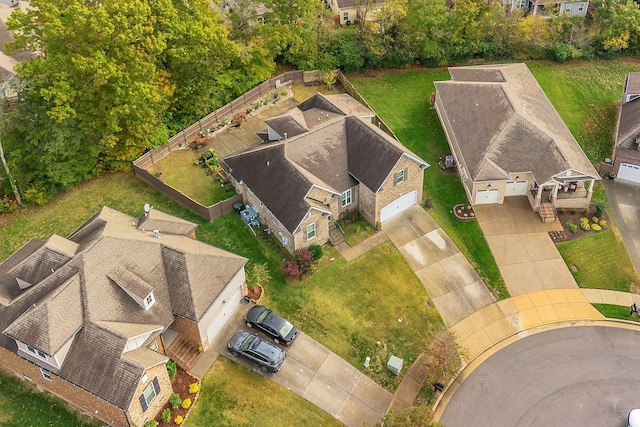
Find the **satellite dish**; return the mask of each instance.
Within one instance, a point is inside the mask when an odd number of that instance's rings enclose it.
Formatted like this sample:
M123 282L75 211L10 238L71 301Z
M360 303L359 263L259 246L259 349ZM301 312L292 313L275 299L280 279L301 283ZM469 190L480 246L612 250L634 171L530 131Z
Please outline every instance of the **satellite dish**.
M144 209L145 213L149 213L149 212L151 208L151 206L147 203L144 205Z

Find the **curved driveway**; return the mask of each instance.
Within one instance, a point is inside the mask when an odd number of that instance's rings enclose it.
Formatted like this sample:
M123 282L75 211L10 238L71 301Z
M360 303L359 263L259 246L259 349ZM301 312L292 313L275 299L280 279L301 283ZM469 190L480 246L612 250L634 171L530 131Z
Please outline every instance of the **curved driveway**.
M640 332L634 330L591 326L579 326L542 332L522 339L497 352L474 370L461 384L446 407L439 421L447 427L544 426L597 426L624 427L629 409L640 406Z

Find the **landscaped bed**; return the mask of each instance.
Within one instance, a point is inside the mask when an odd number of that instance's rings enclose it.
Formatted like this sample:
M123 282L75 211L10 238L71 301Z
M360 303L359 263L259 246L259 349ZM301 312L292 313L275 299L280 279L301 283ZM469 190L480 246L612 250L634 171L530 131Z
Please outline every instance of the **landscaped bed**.
M346 213L342 218L337 221L337 224L341 227L345 234L345 241L352 247L360 243L375 234L378 231L368 223L357 210L353 210Z

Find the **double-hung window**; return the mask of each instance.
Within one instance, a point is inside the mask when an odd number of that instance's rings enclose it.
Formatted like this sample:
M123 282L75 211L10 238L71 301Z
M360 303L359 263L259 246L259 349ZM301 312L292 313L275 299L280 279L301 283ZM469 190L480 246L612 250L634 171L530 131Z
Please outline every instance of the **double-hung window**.
M35 355L44 360L48 360L48 356L46 354L39 350L29 345L27 345L27 350L31 353Z
M306 229L306 234L307 240L311 240L312 238L316 237L316 223L311 223L313 224L309 224Z
M406 179L406 169L404 169L394 174L394 185L396 185L405 181Z
M143 412L146 411L152 402L160 392L160 387L156 376L148 385L143 392L139 397L139 399Z
M352 203L352 189L349 189L347 190L341 194L341 207L347 206L348 205Z

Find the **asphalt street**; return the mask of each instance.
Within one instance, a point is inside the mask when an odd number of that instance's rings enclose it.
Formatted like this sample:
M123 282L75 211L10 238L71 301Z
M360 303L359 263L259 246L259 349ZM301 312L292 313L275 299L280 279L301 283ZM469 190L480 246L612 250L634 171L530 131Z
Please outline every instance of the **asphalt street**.
M510 345L493 355L473 371L460 386L447 406L439 422L448 427L481 427L566 426L621 427L626 426L626 418L629 411L640 406L640 332L608 327L578 326L543 332L526 337Z

